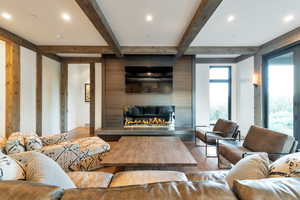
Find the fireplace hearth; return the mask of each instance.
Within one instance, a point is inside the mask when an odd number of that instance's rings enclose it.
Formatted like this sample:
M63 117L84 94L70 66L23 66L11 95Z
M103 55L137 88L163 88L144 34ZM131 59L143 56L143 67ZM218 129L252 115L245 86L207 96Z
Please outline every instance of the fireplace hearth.
M125 106L124 109L124 128L161 128L174 129L175 127L175 106Z

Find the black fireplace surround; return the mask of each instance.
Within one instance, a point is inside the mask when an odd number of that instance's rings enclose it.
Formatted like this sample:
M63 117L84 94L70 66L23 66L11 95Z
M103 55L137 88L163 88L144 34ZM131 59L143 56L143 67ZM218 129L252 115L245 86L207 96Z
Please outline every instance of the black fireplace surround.
M141 128L146 127L144 128L150 127L167 128L171 128L175 126L175 106L125 106L124 109L124 127L127 128L132 128L136 127Z

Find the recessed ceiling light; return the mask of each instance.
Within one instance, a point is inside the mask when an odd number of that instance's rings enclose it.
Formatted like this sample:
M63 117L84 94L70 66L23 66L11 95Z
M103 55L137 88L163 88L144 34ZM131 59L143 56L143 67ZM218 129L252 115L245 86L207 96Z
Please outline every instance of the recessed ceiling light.
M153 21L153 16L151 14L147 14L149 15L146 15L146 21L149 22Z
M9 20L13 17L8 13L6 12L3 12L1 16L6 19Z
M284 17L283 21L284 19L284 22L289 22L293 20L294 19L294 15L289 15L285 17Z
M71 20L71 16L69 14L65 13L62 14L62 19L64 19L66 21L70 21Z
M231 15L229 17L228 15L227 21L230 22L234 21L235 20L235 16Z

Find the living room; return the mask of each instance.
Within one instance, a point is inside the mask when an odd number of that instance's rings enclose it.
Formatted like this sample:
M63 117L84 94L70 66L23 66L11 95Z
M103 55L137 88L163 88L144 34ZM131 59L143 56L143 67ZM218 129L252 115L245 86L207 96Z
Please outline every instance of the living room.
M300 88L299 78L300 72L300 2L296 0L276 1L268 0L236 1L232 0L154 1L139 0L123 1L109 0L30 0L24 1L10 0L0 2L0 199L84 199L248 199L300 199Z

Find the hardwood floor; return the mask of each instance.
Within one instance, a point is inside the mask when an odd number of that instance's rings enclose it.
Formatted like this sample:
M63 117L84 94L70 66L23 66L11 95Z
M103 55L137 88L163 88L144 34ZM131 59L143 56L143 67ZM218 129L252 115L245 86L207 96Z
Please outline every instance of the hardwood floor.
M161 168L163 167L157 168L153 168L151 169L168 170L174 170L186 172L194 171L217 170L218 170L217 162L217 158L206 158L205 155L205 148L196 146L194 142L184 142L184 143L189 150L190 151L197 162L198 163L196 167L173 167ZM73 135L72 138L77 139L75 138L88 137L89 135L89 129L84 127L80 127L71 131L72 135ZM109 172L114 173L120 171L128 170L132 170L135 168L128 168L130 167L125 168L115 167L106 167L108 168L103 168L97 171ZM208 154L215 154L215 147L209 147L208 150L209 150ZM116 143L117 145L117 140L116 142L108 142L110 145L112 150L114 147ZM202 145L200 140L196 142ZM141 168L141 170L148 169L150 168Z

